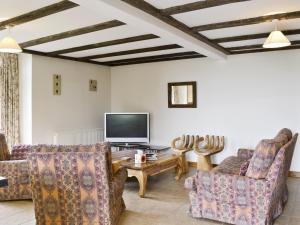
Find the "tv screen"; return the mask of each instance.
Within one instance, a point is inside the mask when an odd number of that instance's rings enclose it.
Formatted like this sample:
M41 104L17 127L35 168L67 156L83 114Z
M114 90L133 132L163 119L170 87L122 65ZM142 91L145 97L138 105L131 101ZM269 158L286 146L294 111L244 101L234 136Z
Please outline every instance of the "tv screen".
M149 142L149 113L106 113L105 116L105 139L112 142Z

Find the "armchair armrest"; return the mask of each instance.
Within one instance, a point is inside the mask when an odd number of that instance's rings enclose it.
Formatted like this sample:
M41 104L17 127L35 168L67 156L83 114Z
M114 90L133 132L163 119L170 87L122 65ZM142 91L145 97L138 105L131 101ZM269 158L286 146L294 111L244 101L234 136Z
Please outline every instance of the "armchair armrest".
M0 176L6 177L8 180L8 186L6 187L0 188L0 201L7 200L31 199L30 179L29 176L29 165L27 161L25 160L11 160L9 161L1 161L0 164Z
M117 172L114 173L112 180L112 185L113 199L116 199L118 197L122 197L122 195L124 188L125 182L128 176L126 168L122 167L120 167Z
M118 161L113 161L112 164L113 175L117 173L121 167L121 160L116 160Z
M18 184L25 184L29 183L29 165L27 161L25 160L11 160L7 161L0 161L0 176L2 176L8 178L9 185Z
M249 160L247 159L251 159L253 155L255 150L249 149L245 149L241 148L239 149L238 150L238 157L244 159Z

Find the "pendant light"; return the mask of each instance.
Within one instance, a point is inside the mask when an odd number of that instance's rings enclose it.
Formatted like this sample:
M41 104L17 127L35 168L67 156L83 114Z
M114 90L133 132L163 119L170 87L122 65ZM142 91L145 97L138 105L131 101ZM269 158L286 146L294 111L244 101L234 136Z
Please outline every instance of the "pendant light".
M3 38L0 42L0 52L11 53L18 53L22 52L22 50L21 48L14 38L12 38L10 30L10 27L8 27L8 35Z
M275 30L271 32L267 39L266 40L263 45L263 48L279 48L289 46L291 45L291 43L285 35L279 30L278 29L278 20L273 20L275 23Z

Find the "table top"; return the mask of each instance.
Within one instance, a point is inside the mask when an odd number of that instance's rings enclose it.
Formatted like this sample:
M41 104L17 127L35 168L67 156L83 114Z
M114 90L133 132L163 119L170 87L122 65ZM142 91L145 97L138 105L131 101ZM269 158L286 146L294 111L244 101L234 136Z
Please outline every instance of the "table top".
M0 187L4 187L8 186L8 179L4 177L1 177L0 175Z
M147 169L151 167L159 166L160 164L169 162L170 161L176 160L180 157L173 151L169 149L170 150L160 151L158 153L158 159L153 161L147 161L146 163L136 164L134 161L134 156L136 152L137 151L131 150L127 150L116 152L112 152L112 160L114 161L118 160L122 160L123 157L130 157L130 159L126 161L121 161L121 165L127 168L127 169L142 170Z

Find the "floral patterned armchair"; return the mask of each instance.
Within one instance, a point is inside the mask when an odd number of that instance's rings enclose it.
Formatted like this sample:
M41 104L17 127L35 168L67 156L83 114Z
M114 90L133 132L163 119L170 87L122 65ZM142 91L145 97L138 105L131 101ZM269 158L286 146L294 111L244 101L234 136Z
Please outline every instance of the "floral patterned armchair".
M0 187L0 201L10 200L14 200L31 199L31 193L29 175L28 164L26 160L25 152L27 152L30 146L18 146L14 147L11 154L9 152L7 147L6 140L4 134L0 134L0 176L8 178L8 187Z
M125 181L127 177L127 171L119 166L117 171L113 171L110 147L107 143L87 146L44 146L32 149L28 155L28 159L30 167L30 174L33 199L35 207L35 212L36 220L38 225L56 224L95 224L116 225L121 214L125 210L125 205L122 196Z
M254 150L240 149L236 157L232 156L226 159L218 166L209 172L199 171L193 176L186 179L185 184L186 188L191 189L189 196L190 198L190 213L192 217L199 218L206 218L239 225L272 225L274 220L281 214L288 197L287 181L288 173L297 139L298 133L293 136L288 129L282 129L274 139L276 147L279 151L270 148L274 154L274 158L260 154L258 149ZM248 170L254 170L256 166L260 166L260 162L264 163L268 161L271 165L265 171L259 170L261 176L266 171L265 178L252 178L258 175ZM278 142L278 137L283 137L285 134L288 139L283 142L281 138ZM243 167L245 163L249 165L245 172ZM262 143L270 144L272 141L268 140Z

